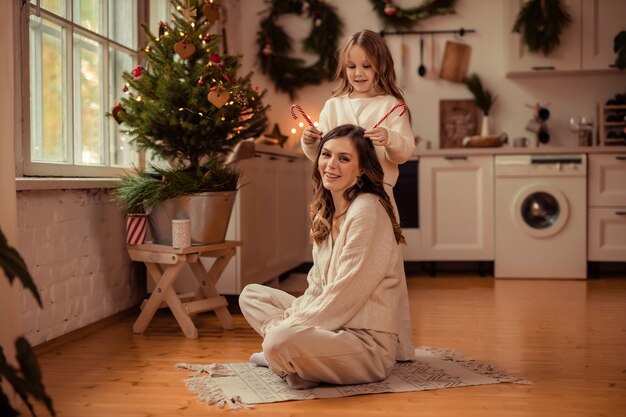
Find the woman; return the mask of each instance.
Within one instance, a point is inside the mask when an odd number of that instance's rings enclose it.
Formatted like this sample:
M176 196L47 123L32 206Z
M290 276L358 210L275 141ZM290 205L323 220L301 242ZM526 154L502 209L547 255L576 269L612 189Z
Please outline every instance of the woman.
M342 125L332 130L321 140L314 166L314 196L311 208L313 251L314 264L308 275L308 289L298 299L282 291L255 284L246 287L240 297L241 310L249 323L263 338L263 357L253 357L258 364L266 360L270 368L295 388L308 388L323 382L333 384L355 384L379 381L388 376L397 360L412 360L414 356L410 335L406 335L403 323L410 322L408 312L398 307L406 296L405 277L399 245L404 240L389 197L384 188L382 169L371 141L365 138L363 129L352 125Z

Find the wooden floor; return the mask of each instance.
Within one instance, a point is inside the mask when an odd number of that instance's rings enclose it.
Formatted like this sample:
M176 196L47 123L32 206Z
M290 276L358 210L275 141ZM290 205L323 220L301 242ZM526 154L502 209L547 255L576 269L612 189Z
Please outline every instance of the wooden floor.
M254 410L230 411L231 415L280 416L482 416L626 416L626 278L597 279L586 281L495 280L491 278L463 277L446 277L432 278L414 277L408 279L416 344L453 349L475 358L485 360L531 380L533 385L504 384L399 394L382 394L327 400L299 401L259 405ZM133 335L131 329L134 317L124 318L81 339L70 341L39 355L45 382L59 417L114 416L198 416L221 415L224 411L200 402L186 388L183 381L188 372L174 368L177 362L205 363L246 361L250 353L259 350L261 339L248 326L240 314L235 316L237 330L220 331L218 320L210 313L195 318L199 329L199 340L186 339L167 310L162 310L143 335Z

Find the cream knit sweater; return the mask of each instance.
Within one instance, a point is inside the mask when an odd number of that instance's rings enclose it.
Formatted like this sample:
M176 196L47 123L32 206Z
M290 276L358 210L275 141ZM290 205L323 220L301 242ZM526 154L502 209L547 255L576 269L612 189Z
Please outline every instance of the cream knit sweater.
M399 317L408 312L398 307L409 303L401 298L406 296L405 278L400 249L395 240L391 223L388 215L376 196L372 194L360 194L349 206L335 242L329 237L320 245L314 244L313 253L314 265L308 275L308 287L305 293L294 301L292 305L278 321L297 325L312 326L331 331L336 331L343 328L364 329L398 334L400 342L398 360L413 360L413 348L410 334L406 334L407 328L404 324L409 323L408 329L410 333L410 317Z
M320 114L318 128L324 135L334 128L344 124L353 124L369 130L390 110L399 102L394 96L384 95L368 98L351 99L347 94L327 100ZM388 131L389 141L385 147L375 146L375 150L384 172L384 182L392 187L396 184L399 173L398 165L407 161L412 155L415 150L415 142L410 123L408 113L400 117L400 109L398 109L380 125ZM311 160L315 160L319 141L307 146L302 139L301 144L306 156ZM394 194L390 194L392 199Z

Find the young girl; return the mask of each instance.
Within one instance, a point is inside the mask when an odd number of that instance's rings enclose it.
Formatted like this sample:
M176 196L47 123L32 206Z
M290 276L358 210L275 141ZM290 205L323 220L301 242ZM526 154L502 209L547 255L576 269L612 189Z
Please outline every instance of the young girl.
M398 165L408 161L416 148L408 114L399 118L399 111L393 113L378 128L372 128L381 118L399 102L404 102L403 96L397 85L393 61L390 52L381 36L371 30L364 30L353 35L339 53L339 61L336 77L341 83L332 93L333 97L326 102L319 118L319 130L310 126L302 132L301 143L305 154L309 159L314 160L320 138L331 129L342 124L354 124L366 129L365 134L375 146L377 155L383 169L385 188L395 206L392 189L398 179Z
M383 380L388 376L397 360L414 360L413 347L401 324L410 319L401 307L407 300L404 272L399 244L404 240L389 197L383 186L383 172L371 141L365 138L363 129L352 125L344 125L331 130L321 141L314 163L314 197L311 206L311 236L313 240L313 266L307 277L308 287L302 297L296 298L280 290L256 284L246 286L238 299L243 315L254 329L263 337L263 354L255 354L251 359L254 363L266 365L295 388L309 388L323 382L334 384L358 384Z

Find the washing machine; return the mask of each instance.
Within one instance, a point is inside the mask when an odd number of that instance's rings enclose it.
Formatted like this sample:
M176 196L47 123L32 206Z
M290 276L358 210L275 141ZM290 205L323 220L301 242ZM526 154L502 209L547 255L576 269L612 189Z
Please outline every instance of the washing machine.
M496 278L587 278L586 248L586 183L587 163L585 154L542 155L504 155L495 157L495 265L494 272Z

